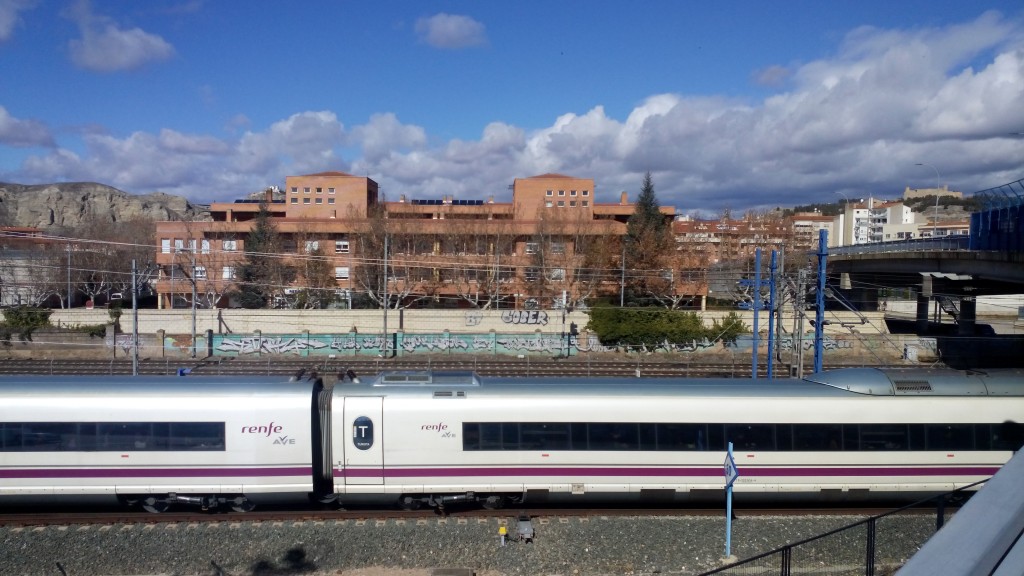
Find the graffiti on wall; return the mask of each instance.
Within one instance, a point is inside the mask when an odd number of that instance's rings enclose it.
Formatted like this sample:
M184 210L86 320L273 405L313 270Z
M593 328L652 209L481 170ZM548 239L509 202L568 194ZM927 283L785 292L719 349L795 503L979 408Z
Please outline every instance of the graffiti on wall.
M507 324L519 324L544 326L548 324L548 315L546 311L540 310L504 310L501 315L502 321Z
M822 339L822 345L824 350L832 351L835 350L849 350L854 348L854 343L846 339L839 339L833 338L825 334ZM795 349L795 338L781 338L779 343L782 350L788 351ZM800 339L799 345L806 351L814 349L814 338L811 336ZM762 340L762 344L766 344L766 340Z
M551 352L560 351L566 348L569 344L566 339L558 336L550 336L538 334L530 336L515 336L499 337L495 340L498 344L508 350L518 352Z
M131 354L135 345L135 338L134 334L117 334L115 338L115 347L119 348L123 351L125 355Z
M327 344L317 340L312 340L300 337L243 337L238 339L224 338L216 348L220 351L241 354L268 353L280 354L289 353L299 353L307 349L318 349L325 348Z

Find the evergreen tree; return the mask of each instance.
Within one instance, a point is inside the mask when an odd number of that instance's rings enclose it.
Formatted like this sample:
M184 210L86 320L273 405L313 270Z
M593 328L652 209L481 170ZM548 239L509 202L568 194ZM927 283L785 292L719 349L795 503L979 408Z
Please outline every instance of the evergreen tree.
M626 282L630 298L647 296L654 292L664 291L665 268L671 266L669 262L670 251L674 248L671 236L671 231L664 215L660 213L650 172L647 172L633 212L628 221L623 253L625 260L625 265L630 271Z
M261 202L258 212L244 244L245 259L239 264L236 274L237 289L236 296L241 306L248 309L264 308L273 302L274 295L283 291L283 287L290 281L290 274L280 258L281 242L276 228L270 219L270 213L265 203Z
M627 235L632 242L639 242L649 237L660 237L665 235L668 229L664 216L659 212L659 206L650 172L646 172L641 190L636 202L634 212L629 218L627 224Z

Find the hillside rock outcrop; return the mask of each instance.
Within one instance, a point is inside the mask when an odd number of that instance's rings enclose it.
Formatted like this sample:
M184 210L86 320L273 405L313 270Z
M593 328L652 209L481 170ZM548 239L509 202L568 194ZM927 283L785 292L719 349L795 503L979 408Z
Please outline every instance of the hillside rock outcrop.
M134 195L103 184L84 182L34 185L0 183L0 223L9 226L33 227L46 231L54 231L73 228L85 221L96 218L117 222L146 218L154 220L210 220L209 210L204 207L193 204L183 197L162 193Z

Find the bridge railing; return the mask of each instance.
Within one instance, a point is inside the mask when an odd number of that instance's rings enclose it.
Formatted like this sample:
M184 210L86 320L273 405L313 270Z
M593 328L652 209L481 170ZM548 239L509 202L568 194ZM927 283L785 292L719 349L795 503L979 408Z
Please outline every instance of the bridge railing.
M861 254L924 251L965 251L970 249L970 237L966 235L952 235L943 237L892 241L836 247L829 247L829 256Z

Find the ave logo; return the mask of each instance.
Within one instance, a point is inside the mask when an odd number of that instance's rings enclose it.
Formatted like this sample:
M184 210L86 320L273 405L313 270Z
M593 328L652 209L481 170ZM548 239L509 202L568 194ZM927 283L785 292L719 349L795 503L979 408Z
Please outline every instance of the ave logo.
M289 438L288 436L280 436L274 440L273 445L294 445L297 441L293 438Z

